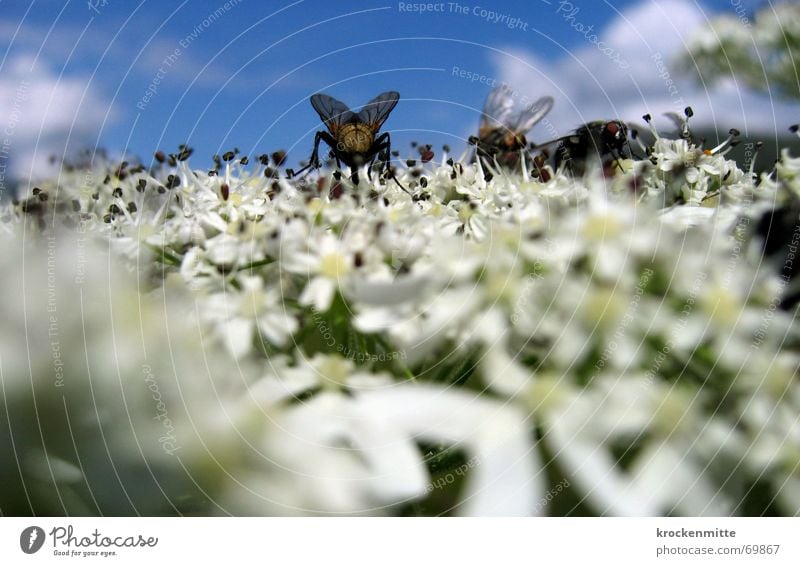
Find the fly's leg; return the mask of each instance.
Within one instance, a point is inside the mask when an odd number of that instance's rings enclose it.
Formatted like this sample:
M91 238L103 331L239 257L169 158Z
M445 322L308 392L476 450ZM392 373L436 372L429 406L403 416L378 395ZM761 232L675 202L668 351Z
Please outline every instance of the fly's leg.
M289 179L307 172L311 169L317 169L321 166L318 155L320 142L323 141L335 151L336 145L336 141L328 132L318 131L315 135L313 151L307 165L296 172L290 169L287 170L287 175Z
M368 165L367 170L368 179L372 182L372 169L376 158L384 164L388 164L388 159L390 152L389 134L387 132L378 137L373 143L371 149L365 156L365 161Z
M611 149L610 153L614 159L614 163L616 167L620 172L624 173L624 169L621 163L623 157L620 152L615 149Z
M373 151L371 152L373 160L377 154L378 159L382 161L384 165L384 170L382 173L390 172L389 178L395 181L402 190L408 194L410 194L408 190L403 186L397 178L390 165L391 161L391 143L389 133L387 132L376 139Z
M403 185L399 180L391 167L391 142L389 133L387 132L378 137L375 142L375 146L373 152L373 159L376 154L379 160L385 165L382 174L389 173L389 178L395 181L398 186L407 194L411 194Z

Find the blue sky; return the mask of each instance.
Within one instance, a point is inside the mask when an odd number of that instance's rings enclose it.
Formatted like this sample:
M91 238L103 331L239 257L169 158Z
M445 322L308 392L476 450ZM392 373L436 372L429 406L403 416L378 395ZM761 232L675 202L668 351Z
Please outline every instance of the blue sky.
M612 114L641 113L641 102L630 95L652 88L656 104L666 104L662 79L644 78L645 89L604 84L610 62L573 25L593 26L607 43L628 57L651 55L635 43L656 39L678 47L685 17L696 23L732 7L728 0L665 0L571 1L574 18L566 19L567 3L563 0L531 0L527 2L439 2L439 12L419 13L408 11L413 3L298 0L294 2L239 0L207 0L176 2L100 0L64 2L45 0L31 3L0 1L0 111L0 124L7 122L21 83L28 85L17 101L19 119L12 145L19 153L18 163L42 163L46 152L63 152L65 146L104 147L115 153L124 150L148 159L156 148L171 149L186 141L198 150L193 164L205 168L211 154L237 146L250 155L287 147L293 162L307 157L319 121L307 101L309 95L321 89L356 107L383 90L399 89L403 99L386 124L397 147L407 154L411 139L464 148L464 137L476 128L479 110L493 80L509 82L527 97L555 94L554 127L561 134L585 120ZM631 13L643 35L620 27ZM673 38L663 31L671 14L675 15ZM486 79L474 81L453 74L456 69ZM685 98L692 99L692 86L686 83ZM483 9L498 13L495 23ZM727 117L714 115L715 124ZM749 9L755 2L742 0Z

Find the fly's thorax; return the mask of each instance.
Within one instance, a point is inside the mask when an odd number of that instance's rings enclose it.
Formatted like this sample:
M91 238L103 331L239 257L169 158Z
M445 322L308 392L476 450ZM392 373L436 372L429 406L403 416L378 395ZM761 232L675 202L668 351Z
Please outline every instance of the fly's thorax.
M374 138L373 130L366 124L360 123L349 123L341 126L337 136L337 149L344 152L351 153L367 153L372 145Z
M523 148L526 146L527 142L524 134L512 132L508 132L505 137L505 148L511 151L515 151Z

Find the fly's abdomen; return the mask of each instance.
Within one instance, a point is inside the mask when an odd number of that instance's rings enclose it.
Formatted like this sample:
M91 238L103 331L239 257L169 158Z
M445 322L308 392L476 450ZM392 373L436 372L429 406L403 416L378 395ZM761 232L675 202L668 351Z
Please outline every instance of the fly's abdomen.
M373 141L373 131L365 124L354 123L352 124L346 124L341 127L338 137L338 141L340 145L339 150L350 153L366 153L369 151Z

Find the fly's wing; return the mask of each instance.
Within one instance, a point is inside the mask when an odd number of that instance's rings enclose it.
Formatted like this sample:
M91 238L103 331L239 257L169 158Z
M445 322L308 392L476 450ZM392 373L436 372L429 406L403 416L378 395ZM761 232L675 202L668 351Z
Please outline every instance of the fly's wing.
M400 94L395 91L388 91L379 95L366 104L357 115L357 120L370 126L373 132L377 132L385 121L399 100Z
M675 124L678 136L684 139L691 140L694 138L688 124L688 117L684 115L681 115L675 112L667 112L663 114Z
M509 123L509 129L516 133L524 134L530 130L533 126L544 118L553 107L554 101L552 97L546 96L540 98L524 109Z
M666 112L662 114L668 118L675 126L679 132L682 128L684 120L683 116L680 115L675 112Z
M493 130L499 128L510 129L509 124L514 105L513 92L507 85L502 84L491 91L485 102L479 128L479 137L484 138Z
M310 101L313 107L327 127L327 128L335 138L338 127L345 123L349 122L354 116L353 112L342 102L326 94L317 93L311 96Z
M536 150L545 148L556 144L567 143L573 144L578 143L583 136L588 136L589 134L584 130L586 126L582 126L574 132L542 142L532 144L532 149Z

